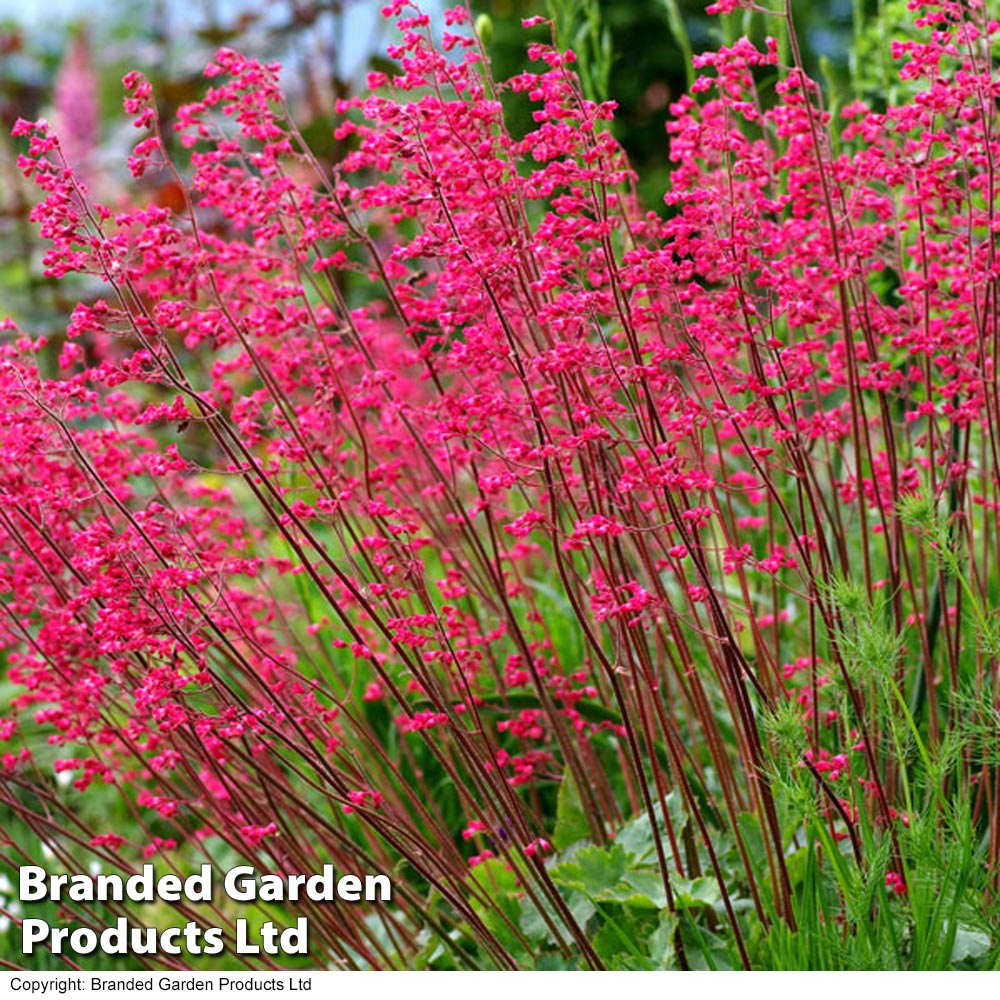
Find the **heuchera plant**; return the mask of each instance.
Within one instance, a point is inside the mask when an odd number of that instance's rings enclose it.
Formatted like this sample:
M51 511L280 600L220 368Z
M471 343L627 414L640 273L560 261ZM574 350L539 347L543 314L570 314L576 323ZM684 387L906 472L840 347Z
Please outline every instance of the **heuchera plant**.
M570 50L532 43L533 70L496 83L465 8L448 11L440 41L411 3L394 0L396 74L371 73L367 94L339 103L337 134L352 151L330 170L313 157L287 111L275 66L220 50L203 99L180 110L171 161L148 81L130 72L125 106L144 135L128 163L134 176L167 170L186 195L182 213L148 204L116 212L91 202L44 122L19 122L23 170L45 194L33 213L49 243L47 275L95 274L106 292L76 306L64 337L49 345L8 323L0 365L0 633L12 695L1 723L0 803L71 871L86 857L126 871L147 857L166 869L244 859L270 872L393 871L393 907L307 907L316 962L359 967L489 967L942 966L989 952L986 900L1000 872L1000 773L996 769L998 432L997 79L991 55L998 29L980 2L914 2L916 37L892 51L915 96L901 108L848 104L833 121L799 57L789 6L773 22L790 37L791 66L746 40L696 58L698 81L670 110L671 185L665 217L637 205L631 170L609 127L615 105L583 99ZM504 94L528 94L534 127L517 137L505 127ZM11 865L35 851L23 838L2 850ZM211 920L231 926L236 914L217 899Z

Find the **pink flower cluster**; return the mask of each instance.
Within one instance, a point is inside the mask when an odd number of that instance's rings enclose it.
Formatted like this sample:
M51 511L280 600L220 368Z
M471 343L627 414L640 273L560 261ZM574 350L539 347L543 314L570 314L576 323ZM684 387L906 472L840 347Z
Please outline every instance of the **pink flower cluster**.
M396 1L395 74L374 74L370 93L339 102L337 135L352 144L331 170L316 161L285 110L276 68L224 49L207 71L206 94L179 113L170 144L159 133L151 87L138 73L126 77L127 109L146 134L133 153L134 175L185 150L184 212L147 205L118 212L87 202L45 123L18 123L23 169L44 195L33 213L47 241L46 273L97 275L103 296L81 303L53 346L15 331L0 347L0 644L18 689L0 738L40 725L78 784L119 785L152 829L178 836L215 831L250 853L300 843L305 822L335 854L392 851L409 858L458 855L462 837L441 827L407 748L426 746L469 818L464 835L505 828L509 834L472 858L532 854L552 835L538 790L571 776L598 834L638 808L651 809L641 754L660 743L675 774L689 765L671 711L689 705L701 741L724 746L717 712L764 773L750 697L799 701L815 767L830 782L864 767L831 705L822 705L827 679L847 676L835 650L817 679L817 636L833 633L834 615L816 583L881 563L904 616L916 610L933 571L908 566L895 501L925 483L959 492L970 520L998 503L997 457L975 443L996 412L997 281L994 167L1000 148L991 113L1000 86L976 55L998 25L968 23L958 3L915 4L936 22L928 41L900 47L902 76L921 88L904 107L843 109L844 126L834 147L828 117L803 71L744 41L698 59L703 77L671 108L673 178L667 217L641 210L630 166L608 127L612 104L583 97L565 51L532 45L533 70L496 84L473 34L433 44L424 17ZM726 756L714 760L722 810L769 815L766 781L739 779ZM501 94L524 93L534 109L532 128L514 137L504 122ZM776 103L762 107L754 71L780 69ZM45 377L37 356L56 346L60 373ZM4 769L26 780L33 763L5 755ZM431 865L434 885L452 900L450 877ZM860 547L848 550L844 524L857 526Z

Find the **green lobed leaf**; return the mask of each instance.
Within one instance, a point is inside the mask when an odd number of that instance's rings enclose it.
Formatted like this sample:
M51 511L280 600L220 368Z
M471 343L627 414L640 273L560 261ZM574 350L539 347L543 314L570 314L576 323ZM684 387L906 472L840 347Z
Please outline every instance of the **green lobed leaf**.
M577 851L571 861L566 861L553 867L550 873L553 880L558 885L581 891L593 898L599 897L602 893L616 885L626 873L628 860L625 850L617 843L608 848L592 846L584 847Z

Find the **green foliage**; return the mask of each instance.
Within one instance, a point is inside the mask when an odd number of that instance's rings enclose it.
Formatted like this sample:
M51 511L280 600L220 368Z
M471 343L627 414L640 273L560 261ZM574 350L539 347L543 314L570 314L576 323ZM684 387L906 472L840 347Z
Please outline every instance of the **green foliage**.
M548 13L554 24L557 44L560 48L573 50L578 57L579 76L584 95L590 100L598 102L608 99L612 59L612 41L609 27L603 21L598 0L547 0Z
M609 845L597 846L580 839L548 860L545 869L575 919L584 927L593 948L608 969L643 970L678 968L676 946L678 931L683 926L696 937L707 913L714 922L720 894L714 879L672 879L673 911L667 905L667 890L655 859L653 832L649 817L644 814L624 825ZM491 906L483 906L479 912L495 929L505 925L503 942L519 955L521 968L577 968L562 946L558 916L551 904L540 904L527 896L515 876L500 859L490 859L475 869L470 878L489 893L506 919L501 920ZM578 808L569 794L560 795L561 829L566 836ZM671 796L668 805L675 819L682 819L676 796ZM518 939L515 926L537 953L530 954Z

